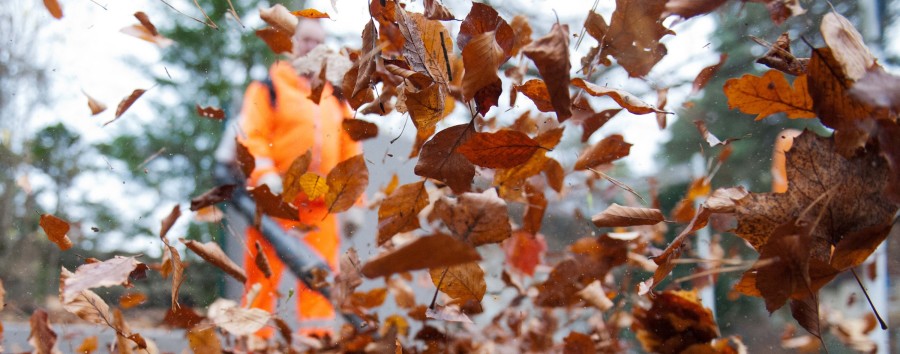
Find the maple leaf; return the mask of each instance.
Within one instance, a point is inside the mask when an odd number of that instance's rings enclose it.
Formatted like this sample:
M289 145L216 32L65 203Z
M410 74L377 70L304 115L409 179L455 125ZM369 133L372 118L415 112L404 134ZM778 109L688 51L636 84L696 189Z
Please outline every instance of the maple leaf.
M747 74L738 79L730 79L725 82L724 91L728 99L729 109L739 108L743 113L757 114L756 120L760 120L772 114L784 112L790 119L805 118L812 118L816 116L813 110L813 100L807 92L807 76L800 76L795 79L792 87L781 72L774 70L769 70L761 77Z
M569 61L568 43L568 26L556 23L552 27L550 33L544 36L522 48L522 53L534 62L547 87L551 103L557 114L557 120L561 122L571 117L571 98L569 92L569 81L571 65Z
M433 236L420 237L398 248L380 255L368 261L361 269L363 275L369 278L373 278L420 269L447 267L480 260L481 258L476 250L471 246L448 235L442 234L437 234Z
M434 212L457 237L475 246L491 243L499 243L511 236L511 228L508 218L507 205L504 200L499 198L495 190L491 189L482 193L463 193L456 198L444 197L435 202Z
M401 186L383 200L378 212L378 236L377 241L379 245L384 243L391 239L391 237L398 233L412 231L420 227L418 216L419 212L429 204L429 198L423 181Z
M574 167L575 170L583 170L610 163L614 161L629 155L632 144L625 142L623 137L617 133L607 137L585 150L578 158Z
M444 129L439 132L423 145L419 159L414 169L415 175L436 179L447 184L456 193L461 193L470 190L472 180L475 174L475 167L466 157L458 152L458 148L473 136L473 128L471 124L461 124Z
M666 0L637 1L632 0L616 0L616 8L611 17L609 29L604 38L601 48L600 57L604 58L610 55L616 58L618 64L622 66L628 72L630 77L642 77L648 74L654 65L662 59L667 53L666 46L659 42L664 35L674 33L662 25L661 17L666 8Z

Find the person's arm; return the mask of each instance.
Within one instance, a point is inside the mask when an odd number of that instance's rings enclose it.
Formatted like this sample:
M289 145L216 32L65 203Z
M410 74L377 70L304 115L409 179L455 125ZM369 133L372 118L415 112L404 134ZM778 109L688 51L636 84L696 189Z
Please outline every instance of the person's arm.
M275 167L270 146L274 132L273 126L274 112L271 102L269 90L265 85L259 82L254 82L249 85L244 97L241 116L239 139L255 158L255 169L249 177L249 185L256 186L263 184L269 184L270 189L277 193L274 189L280 189L280 178Z

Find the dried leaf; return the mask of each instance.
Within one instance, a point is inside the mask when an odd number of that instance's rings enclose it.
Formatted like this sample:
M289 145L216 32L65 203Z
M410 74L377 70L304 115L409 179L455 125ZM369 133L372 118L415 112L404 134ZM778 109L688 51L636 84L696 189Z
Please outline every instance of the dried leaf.
M174 41L168 38L162 36L158 33L154 34L155 29L154 27L152 32L149 28L142 24L136 24L120 29L121 33L155 44L160 48L165 48L175 43Z
M595 132L620 112L624 109L618 108L620 109L610 109L597 113L591 115L582 122L582 128L583 130L581 140L582 143L586 143L594 132Z
M790 306L792 317L797 320L799 324L811 334L816 337L821 338L821 328L818 302L815 296L810 295L802 299L791 299Z
M5 296L6 292L3 286L3 283L1 278L0 281L0 311L2 311L5 306Z
M536 234L540 232L543 218L548 204L546 197L544 195L543 190L538 188L531 184L527 184L525 188L526 192L527 203L522 223L522 229L529 233Z
M310 200L314 200L328 193L328 186L325 179L315 173L307 172L300 177L299 184L304 192Z
M299 221L299 210L291 204L284 202L283 198L271 192L268 185L264 184L258 187L248 189L248 192L256 203L258 213L263 213L271 216L294 221Z
M770 13L770 18L776 25L780 25L789 18L793 16L798 16L804 14L805 10L800 6L798 0L757 0L757 2L763 2Z
M900 112L900 77L887 72L882 67L875 67L866 72L862 78L855 82L849 92L853 98L872 106L887 108L891 109L895 114Z
M457 152L457 148L473 137L473 130L471 124L461 124L444 129L439 132L430 140L424 144L418 161L414 170L416 175L436 179L447 184L456 193L461 193L469 190L475 173L474 165L463 155Z
M76 350L77 353L82 354L90 354L98 349L98 339L96 335L90 336L85 338Z
M237 336L244 336L252 334L264 327L272 316L264 310L256 308L246 308L238 307L237 303L231 300L223 299L218 299L209 306L208 316L216 325L231 334Z
M586 302L601 311L605 311L613 307L613 303L607 296L599 280L596 280L577 293Z
M143 293L137 292L132 293L126 293L119 297L119 303L120 307L124 309L128 309L142 304L147 301L147 296Z
M164 240L166 235L172 226L177 220L181 216L180 207L179 205L175 205L170 213L166 218L162 220L161 225L160 234L160 238Z
M349 136L353 141L360 141L376 137L378 134L378 126L373 123L359 119L344 119L342 122L342 128Z
M654 225L664 221L665 219L662 213L657 209L628 207L622 206L614 203L602 212L592 217L592 221L596 227L620 227L644 225Z
M302 17L316 19L326 18L330 19L330 17L327 13L321 12L315 9L311 8L307 9L292 11L290 13L298 17Z
M328 207L329 213L334 213L341 212L350 208L360 197L364 193L368 183L369 173L363 155L359 154L337 164L328 174L326 183L328 187L328 191L325 196L325 202Z
M60 278L60 300L65 310L73 314L86 321L101 325L110 325L112 318L109 312L109 307L102 298L92 291L88 290L82 290L75 292L69 299L63 296L67 289L65 283L75 275L69 271L64 267L62 267Z
M530 99L541 112L553 112L554 110L552 105L547 87L543 80L537 79L531 79L520 85L514 85L513 88L516 92L522 93Z
M520 132L511 130L502 130L492 133L476 133L465 143L460 146L457 150L473 163L479 166L490 168L509 168L517 166L528 161L535 152L541 147L535 140Z
M222 121L226 118L225 112L221 108L209 106L203 107L196 103L195 107L197 114L202 117L210 119Z
M28 342L35 348L33 354L51 354L59 352L56 346L57 335L50 326L47 312L42 309L37 309L32 314L30 318L30 323L31 331L28 338Z
M693 17L710 13L715 10L726 2L726 0L668 0L665 5L665 11L660 19L675 15L684 19L688 19Z
M552 27L550 33L522 48L523 54L534 62L541 76L546 84L552 105L557 114L557 120L561 122L571 117L571 99L569 93L569 74L571 67L568 49L568 26L556 23Z
M614 161L629 155L632 144L625 142L623 137L618 134L614 134L605 138L587 149L580 155L575 164L574 170L583 170L610 163Z
M368 89L371 85L372 77L376 69L377 63L377 58L380 56L381 50L376 48L376 44L377 40L374 22L370 19L364 28L361 35L362 41L362 46L361 51L364 55L354 65L358 67L357 76L353 79L354 84L350 96L355 97L361 92Z
M49 240L57 245L63 251L70 249L73 245L72 241L68 238L67 233L69 231L70 227L69 223L62 219L50 214L42 214L40 218L39 224L47 235Z
M585 30L588 34L599 42L603 43L602 42L605 36L609 29L609 26L604 18L599 14L593 11L589 11L586 19L584 25Z
M514 56L518 54L522 48L526 46L532 42L531 36L532 32L532 29L526 16L520 15L516 15L510 23L511 28L513 29L515 41L510 51L510 55Z
M291 34L287 32L279 30L273 27L267 27L256 31L255 30L255 35L266 43L269 48L276 54L291 53L292 49Z
M126 111L133 105L135 101L141 97L147 90L141 89L135 89L129 96L125 98L118 104L114 119L110 120L103 124L105 126L111 123L119 118Z
M856 29L850 21L836 12L830 11L825 14L822 20L820 29L824 40L830 49L832 55L847 79L854 81L861 79L865 74L875 63L875 59L866 46L862 36Z
M228 184L215 187L205 192L199 196L191 199L190 211L194 211L225 201L230 200L233 192L236 187L234 184Z
M503 248L506 254L506 263L513 270L519 273L533 276L537 265L541 264L541 259L547 249L547 245L543 235L529 232L524 230L518 230L513 232L511 237L503 242Z
M403 49L403 55L412 70L426 75L436 82L441 83L449 83L448 63L445 59L445 48L452 48L452 38L444 26L438 21L426 19L422 14L414 13L408 13L400 7L396 8L397 18L397 23L404 40Z
M356 292L351 295L350 300L353 306L369 309L381 306L385 301L387 294L387 288L377 288L364 292Z
M653 113L668 113L641 100L632 94L622 90L599 86L592 83L587 82L580 78L574 78L571 83L575 86L583 89L589 94L596 97L608 96L614 100L618 105L632 113L639 115Z
M754 41L770 48L764 56L759 58L756 62L777 70L796 76L806 75L809 58L796 58L791 52L790 46L791 42L790 37L786 31L779 36L774 45L751 36Z
M199 326L186 331L186 335L188 342L188 347L196 354L219 354L223 353L221 340L218 336L214 327L209 326L199 327Z
M410 85L405 87L404 94L406 107L421 137L426 138L433 134L437 123L446 116L449 112L445 112L445 95L441 85L434 83L420 90L416 90Z
M349 303L350 296L358 286L362 284L362 275L360 271L360 262L355 248L351 247L340 258L340 271L335 277L334 284L333 303L339 308L344 309Z
M362 274L369 278L375 278L408 271L431 268L436 269L481 260L480 256L474 248L450 236L442 234L438 234L433 236L421 237L394 250L381 254L367 262L362 268Z
M460 25L457 41L458 48L463 51L470 41L478 35L489 32L494 31L497 44L501 47L505 55L503 59L499 63L504 63L512 54L512 49L516 40L514 32L512 28L504 19L500 17L496 10L487 4L477 3L472 3L472 7L464 20Z
M82 90L82 92L88 100L88 106L91 111L91 115L96 115L106 110L107 106L103 103L99 101L92 97Z
M661 24L662 13L666 10L666 0L637 1L631 0L616 0L616 8L611 17L609 29L604 38L601 48L600 57L605 58L610 55L616 58L618 64L625 68L630 77L642 77L648 74L654 65L658 62L667 54L667 48L659 41L665 34L675 34Z
M65 280L64 290L61 294L64 302L69 302L82 291L99 287L107 287L128 284L133 271L138 270L139 266L147 267L133 257L129 257L115 256L114 258L101 262L81 265L76 269L74 274Z
M254 244L256 250L256 254L254 258L254 262L256 266L262 273L267 279L272 277L272 271L267 257L263 251L261 245L259 241Z
M189 329L195 328L196 325L203 321L206 318L200 315L188 306L171 307L166 313L163 320L163 324L170 327Z
M597 352L593 341L590 336L572 331L563 339L563 354L588 354Z
M716 74L721 68L725 63L728 57L728 53L722 53L718 63L704 68L700 72L694 80L692 86L692 94L695 94L702 90L707 84Z
M491 189L481 193L464 193L455 198L443 197L434 204L434 212L457 237L477 247L484 244L501 242L511 236L511 229L508 217L507 206L504 200L499 198L495 190Z
M449 304L464 305L469 301L480 302L484 296L486 289L486 285L484 277L484 272L477 262L473 262L442 268L433 268L429 270L433 284L438 287L440 291L448 295L453 299Z
M201 243L194 240L186 240L182 238L180 241L202 258L209 263L219 268L229 275L236 279L241 283L245 283L247 278L244 270L230 259L220 247L219 245L214 242Z
M424 0L423 4L425 8L425 17L432 20L454 20L455 18L451 12L442 4L433 0Z
M782 307L795 292L802 292L807 294L810 287L810 275L809 267L812 238L810 234L813 224L805 222L800 226L798 220L789 220L772 231L769 241L761 246L759 258L756 275L756 287L765 300L767 310L771 313Z
M791 119L804 118L812 118L816 116L813 110L813 100L807 92L807 76L800 76L795 79L792 87L781 72L774 70L769 70L761 77L754 76L748 74L738 79L730 79L725 83L724 91L728 99L729 109L739 108L742 112L749 114L757 114L756 120L760 120L770 115L783 112Z
M292 162L284 176L283 184L284 190L282 194L282 200L287 203L293 202L299 193L304 190L301 181L303 175L307 173L312 159L311 150L307 150L305 153L295 158Z
M259 10L261 19L277 30L284 33L289 37L293 35L300 20L286 8L280 4L276 4L267 9L264 8Z
M44 4L48 11L54 18L59 19L63 18L63 13L60 5L57 0L43 0Z
M462 83L462 92L464 101L468 101L474 98L476 94L484 88L500 80L498 74L498 69L504 60L504 52L496 40L496 31L490 31L473 36L462 51L462 55L465 71Z
M460 312L459 308L454 306L444 306L436 305L433 310L431 307L427 309L425 314L427 318L450 322L454 322L473 323L466 314Z
M699 300L695 291L666 291L653 298L651 307L647 309L637 306L633 310L634 321L632 328L645 351L652 352L680 353L693 345L709 343L720 335L712 313L709 309L703 307Z
M423 181L401 186L384 199L378 211L378 245L382 245L393 237L395 234L414 230L420 227L418 216L419 212L429 204L429 198Z

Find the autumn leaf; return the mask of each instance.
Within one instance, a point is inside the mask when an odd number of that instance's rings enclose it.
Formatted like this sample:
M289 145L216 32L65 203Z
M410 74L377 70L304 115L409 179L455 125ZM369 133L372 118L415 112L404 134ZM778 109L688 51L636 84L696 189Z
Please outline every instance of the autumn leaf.
M704 68L700 72L694 80L692 86L692 94L695 94L702 90L707 84L716 74L721 68L725 63L728 57L728 53L722 53L718 63Z
M187 306L180 306L176 308L170 308L166 313L162 322L162 325L175 328L191 329L204 320L205 318L189 307Z
M292 50L291 34L287 32L279 30L273 27L267 27L254 31L255 35L266 43L267 45L275 54L290 53Z
M458 147L467 142L474 134L471 124L461 124L444 129L439 132L423 145L419 158L414 170L415 174L424 177L435 179L447 184L456 194L468 191L475 173L475 167L466 157L457 151Z
M367 262L361 269L363 275L369 278L375 278L403 272L421 269L447 267L482 260L477 251L471 246L448 235L442 234L435 235L417 238L413 241L391 251L381 254Z
M507 206L504 200L500 199L493 188L482 193L464 193L455 198L443 197L434 203L434 212L457 237L477 247L484 244L501 242L511 236L511 228L508 218Z
M136 292L131 293L125 293L119 297L119 305L124 309L128 309L142 304L147 301L147 297L144 293Z
M292 162L284 176L283 183L284 190L282 194L282 200L287 203L293 202L297 196L303 189L301 182L302 176L307 173L307 171L311 163L311 150L307 150L305 153L295 158Z
M45 6L48 11L54 18L59 19L63 18L63 13L60 5L57 0L43 0ZM55 341L55 336L54 339Z
M201 117L221 121L225 119L225 112L221 108L208 106L206 107L202 107L198 104L196 104L195 107L197 114Z
M604 58L611 55L628 72L630 77L642 77L647 75L653 67L658 62L668 53L664 44L660 43L660 39L665 35L674 33L662 25L661 17L666 8L667 1L663 0L640 1L630 0L616 0L616 8L611 17L609 29L604 38L601 48L600 57Z
M697 295L696 291L666 291L653 298L651 306L647 309L636 305L633 310L634 321L632 328L645 351L653 352L680 353L689 348L696 345L709 343L719 336L719 330L712 312L701 304Z
M522 223L522 229L530 233L535 234L540 233L542 222L548 203L542 189L536 187L532 184L527 184L525 188L526 192L527 203ZM551 162L556 160L547 160Z
M474 323L468 316L460 311L458 307L454 306L445 306L435 305L434 309L430 308L427 308L426 313L427 318L450 322Z
M211 241L206 243L201 243L194 240L186 240L182 238L179 240L194 252L206 261L220 269L240 282L245 283L247 278L244 270L229 258L217 243Z
M640 115L652 113L668 113L641 100L632 94L622 90L600 86L587 82L580 78L574 78L571 83L575 86L583 89L589 94L596 97L607 96L611 98L621 107L634 114Z
M66 290L65 284L74 274L62 266L60 278L59 299L63 307L66 311L71 313L86 321L101 325L109 325L112 318L109 312L109 307L102 298L92 291L86 289L75 292L68 299L63 296Z
M120 101L120 103L118 104L114 119L110 120L103 124L105 126L111 123L119 118L126 111L133 105L135 101L141 97L147 90L141 89L136 89L127 97Z
M854 83L849 93L853 98L869 105L877 107L888 108L895 113L900 113L900 77L887 72L879 66L869 69L863 77Z
M526 16L520 15L516 15L509 24L513 31L515 40L509 54L513 56L518 54L522 48L526 46L532 42L531 36L533 31Z
M275 217L295 221L300 221L299 216L299 210L293 205L284 202L283 198L272 193L267 185L264 184L258 187L248 189L248 192L256 203L256 206L259 212Z
M196 211L206 207L211 206L217 203L230 200L233 192L236 187L234 184L227 184L214 187L197 197L191 199L190 211Z
M218 336L215 327L210 326L204 327L199 326L191 329L185 332L188 342L188 346L194 353L201 354L215 354L222 353L222 341Z
M726 2L726 0L668 0L665 5L665 11L660 18L661 19L674 15L678 16L684 19L688 19L693 17L710 13L715 10Z
M299 22L299 19L287 9L287 8L280 4L276 4L267 9L263 8L259 10L260 18L275 29L286 34L290 38L294 33Z
M362 285L362 274L360 270L360 262L355 248L351 247L340 258L340 272L335 275L334 285L333 289L332 302L339 308L344 309L349 303L350 296L358 286Z
M569 93L569 81L571 65L569 61L568 43L568 26L556 23L552 27L550 33L529 44L522 49L523 54L534 62L547 87L551 103L557 114L557 120L561 122L571 117L571 99Z
M838 69L851 81L856 81L862 78L865 74L875 63L875 58L871 53L866 46L863 38L850 21L836 12L830 11L823 16L820 28L823 38L828 47L835 62L840 64L836 67L829 68L832 70Z
M328 186L326 183L326 179L314 173L308 172L300 176L299 184L304 192L310 200L314 200L328 193Z
M363 155L359 154L337 164L328 174L326 183L329 188L325 196L325 202L328 207L328 212L331 213L341 212L350 208L359 198L364 193L368 183L369 173Z
M632 144L625 142L623 137L617 133L607 137L585 150L578 158L574 166L575 170L583 170L610 163L614 161L629 155Z
M541 148L535 140L520 132L511 130L501 130L493 133L476 133L464 144L460 146L457 150L473 163L480 166L490 168L512 168L529 160L536 150Z
M2 311L5 306L5 296L6 292L3 286L3 283L1 278L0 281L0 311Z
M514 85L513 90L523 94L530 99L541 112L553 112L554 110L552 105L547 87L543 80L535 79L531 79L520 85Z
M600 280L596 280L577 293L585 302L601 311L605 311L609 309L614 305L604 290Z
M533 276L536 268L541 262L541 259L547 249L547 245L543 235L523 230L518 230L512 233L512 236L503 242L503 247L506 254L506 262L512 269L522 274Z
M99 101L92 97L82 90L82 92L88 100L88 106L91 111L91 114L94 115L101 113L107 109L107 106L103 103Z
M800 5L798 0L756 0L754 1L764 3L770 14L771 19L775 25L780 25L789 18L793 16L798 16L804 14L805 10Z
M384 303L387 295L387 288L377 288L364 292L356 292L351 295L350 300L352 306L370 309L380 306Z
M449 83L448 63L445 58L445 48L452 48L452 38L444 26L438 21L426 19L422 14L414 13L409 13L398 7L396 11L397 15L397 23L404 40L403 49L403 55L412 70L426 75L436 82L441 83Z
M464 100L468 101L474 98L477 93L484 88L500 80L497 69L503 63L504 55L503 49L499 45L496 40L496 32L491 31L475 35L462 50L462 55L465 71L462 83L462 92Z
M769 70L761 77L754 76L748 74L738 79L730 79L725 83L724 91L728 99L729 109L739 108L742 112L749 114L757 114L756 120L760 120L770 115L783 112L791 119L806 118L812 118L816 116L813 110L813 100L807 92L807 76L800 76L795 79L792 87L781 72L774 70Z
M751 37L756 42L769 47L769 51L764 56L757 59L756 62L777 70L796 76L806 75L809 58L797 58L792 54L790 45L791 41L788 32L784 32L778 38L774 44L770 44L763 40Z
M446 116L445 107L445 95L444 90L441 85L434 83L420 90L407 85L403 91L405 99L404 103L420 136L426 138L434 133L435 127L438 122Z
M540 149L533 154L529 160L522 164L513 168L498 170L494 177L494 184L499 186L499 194L505 199L518 200L524 190L525 180L545 170L545 169L552 159L545 155L548 150ZM546 149L550 149L556 146L560 141L564 128L561 127L545 131L535 138L539 145Z
M620 112L624 109L618 108L620 109L608 109L592 115L582 121L582 128L583 130L581 140L582 143L586 143L594 132L595 132Z
M35 349L33 353L36 354L52 354L57 352L56 346L57 334L54 332L49 323L49 317L46 311L42 309L37 309L32 314L30 318L30 323L31 331L28 338L28 343L32 345Z
M586 19L584 25L584 29L588 34L599 42L603 41L605 36L609 29L609 26L603 16L593 11L589 11Z
M402 185L385 198L382 202L378 212L378 236L377 241L379 245L383 244L392 238L395 234L414 230L420 227L418 215L429 203L429 198L423 181L414 183Z
M157 45L158 47L163 48L173 45L174 41L161 35L145 13L140 11L133 14L137 18L140 24L127 27L121 29L121 32Z
M644 225L654 225L664 221L665 219L661 212L657 209L644 208L626 207L614 203L602 212L594 216L592 221L596 227L620 227Z
M256 252L256 254L254 258L254 262L256 266L262 273L267 279L272 277L272 271L268 259L262 249L262 246L258 240L254 245Z
M353 141L360 141L376 137L378 134L378 126L373 123L359 119L344 119L342 122L342 128L349 136Z
M272 315L266 311L258 308L247 308L239 307L237 303L231 300L223 299L218 299L210 305L208 314L210 319L219 327L231 334L237 336L245 336L254 333L265 326Z
M376 70L377 62L377 57L380 56L381 50L376 47L377 38L374 22L370 19L365 26L361 35L362 41L362 46L361 51L364 55L354 64L358 69L356 77L352 80L354 84L350 96L355 97L361 92L368 89L371 84L372 76Z
M137 270L139 266L147 267L133 257L114 256L114 258L101 262L81 265L76 269L74 274L66 279L64 288L65 290L61 295L65 302L69 301L75 297L81 291L99 287L106 287L129 284L129 280L133 271Z
M423 4L425 8L425 17L432 20L454 20L455 18L453 15L444 5L437 1L433 0L424 0Z
M97 336L90 336L85 338L76 350L76 353L87 354L91 354L98 349L98 345L99 347Z
M500 62L500 64L504 63L512 55L512 51L516 38L512 27L501 17L495 9L486 4L473 2L470 10L463 22L460 24L459 31L457 38L457 45L460 50L464 51L470 41L479 35L489 32L494 31L496 42L503 51L504 57Z
M67 233L69 231L70 227L69 223L62 219L50 214L42 214L39 223L41 227L47 235L49 240L57 245L63 251L70 249L73 245L72 241L68 238Z
M454 299L448 303L452 305L464 305L470 301L480 303L486 291L486 285L484 277L484 272L477 262L468 263L442 268L433 268L429 270L433 284L442 292Z
M330 20L330 16L326 13L321 12L315 9L309 8L310 9L297 10L289 12L294 16L314 19L329 18Z
M666 105L668 101L667 96L668 98L669 87L657 89L657 102L656 107L661 110L664 110ZM661 112L656 112L655 114L659 129L662 130L666 128L667 124L667 113Z

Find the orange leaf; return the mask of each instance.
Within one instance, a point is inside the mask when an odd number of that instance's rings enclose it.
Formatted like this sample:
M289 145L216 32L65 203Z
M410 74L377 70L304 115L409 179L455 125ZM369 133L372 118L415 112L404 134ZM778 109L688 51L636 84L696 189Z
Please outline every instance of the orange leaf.
M147 90L141 89L135 89L129 96L125 98L118 104L116 112L114 119L111 120L103 124L105 126L111 123L119 118L126 111L133 105L135 101L141 97Z
M407 85L404 90L405 101L404 102L413 122L419 133L426 138L434 133L436 124L448 114L445 110L445 94L444 90L440 84L433 83L428 86L420 90L416 90L412 85Z
M617 109L610 109L594 114L587 118L582 123L582 127L583 131L581 141L583 143L587 142L593 133L595 132L604 125L622 110L621 108Z
M460 25L457 40L458 48L462 51L474 37L487 32L495 31L495 38L497 43L503 51L504 57L499 64L505 63L511 55L516 38L513 28L501 17L495 9L488 5L481 3L474 2L469 12L464 20Z
M514 270L533 277L536 266L541 263L541 259L547 248L546 242L541 234L536 234L523 230L519 230L512 233L512 237L503 242L503 247L505 251L507 264Z
M128 309L137 306L146 302L147 296L143 293L137 292L132 293L128 293L124 294L119 297L119 305L124 309Z
M135 24L130 26L120 29L121 33L155 44L160 48L165 48L173 44L175 42L168 38L161 36L158 32L154 34L156 31L155 27L151 28L146 26L143 24Z
M352 294L350 298L351 303L355 306L371 309L382 305L386 299L387 293L387 288L376 288L365 292L357 292Z
M580 78L574 78L571 83L575 86L583 89L589 94L596 97L608 96L614 100L618 105L632 113L639 115L653 113L667 113L641 100L629 92L622 90L600 86L587 82Z
M423 145L417 164L414 170L416 175L436 179L447 184L456 193L461 193L469 190L475 173L474 165L463 155L456 150L473 136L471 124L461 124L444 129L439 132L430 140Z
M499 80L498 69L504 58L504 54L503 50L497 42L495 38L496 34L495 30L475 35L462 50L462 55L465 71L462 83L462 89L463 99L467 101L475 97L476 93Z
M103 103L95 99L82 90L82 93L87 97L88 101L88 107L90 108L92 115L96 115L106 110L107 106Z
M326 179L314 173L308 172L300 177L299 183L307 197L311 200L316 199L328 193L328 186L326 183Z
M61 19L63 17L63 13L60 5L57 0L43 0L44 4L47 9L52 16L57 19Z
M596 352L594 343L590 336L588 335L572 331L564 338L563 353L568 354L583 354L594 353Z
M98 349L98 340L97 336L91 336L85 338L76 350L76 353L85 354L90 354Z
M50 214L42 214L39 223L41 227L47 235L49 240L57 245L63 251L70 249L73 245L71 240L66 235L70 228L69 223L57 217Z
M377 37L374 22L370 19L364 28L361 36L363 44L361 50L363 56L354 64L358 69L356 77L353 78L353 87L350 96L355 97L361 92L369 88L371 84L372 76L376 69L377 63L377 59L382 51L376 47ZM344 92L348 92L346 87Z
M363 155L359 154L339 163L329 172L326 183L328 187L328 191L325 197L325 201L328 208L328 213L334 213L343 211L349 209L359 198L364 193L368 183L369 173Z
M753 76L748 74L738 79L730 79L725 83L724 91L728 99L729 109L739 108L743 113L757 114L756 120L760 120L772 114L783 112L791 119L815 117L812 98L807 92L807 76L800 76L795 79L792 87L781 72L774 70L769 70L761 77Z
M642 77L648 74L655 64L661 60L666 54L668 49L659 41L665 34L675 34L670 30L664 27L661 20L667 1L663 0L638 1L634 0L616 0L616 8L612 15L609 28L604 38L601 48L600 57L605 58L610 54L628 72L630 77Z
M494 189L490 189L482 193L464 193L455 198L443 197L434 203L434 213L444 222L454 235L466 241L475 246L491 243L498 243L510 237L511 231L506 202L498 197Z
M330 20L330 16L326 13L321 12L315 9L310 8L308 9L298 10L290 12L292 14L298 17L313 18L311 19L329 18Z
M456 150L477 165L489 168L511 168L525 163L540 147L535 140L520 132L511 130L501 130L494 133L476 133L464 144Z
M542 190L535 187L531 184L526 184L526 191L527 203L522 223L522 229L530 233L535 234L540 233L543 218L545 213L548 202ZM552 159L548 161L556 161Z
M448 72L449 64L447 60L448 51L452 46L452 38L446 28L438 21L426 19L422 14L414 13L409 13L399 7L396 9L397 15L397 23L404 40L403 49L403 55L412 70L427 75L434 81L440 83L449 83L451 74Z
M420 227L418 215L429 203L429 198L425 188L424 181L402 185L384 199L378 211L378 246L391 239L395 234L414 230Z
M202 117L220 121L225 119L225 112L221 108L208 106L206 107L202 107L198 104L195 105L197 114Z
M391 251L381 254L367 262L361 269L363 275L369 278L375 278L403 272L421 269L446 267L481 260L479 253L471 246L450 236L442 234L432 236L420 237L413 241Z
M722 53L718 63L704 68L700 72L694 80L692 86L692 94L695 94L704 88L707 84L716 74L719 70L725 63L728 57L728 53Z
M243 284L247 279L245 271L228 257L218 244L214 242L201 243L194 240L186 240L181 237L180 241L202 258L209 263L219 268L229 275L236 279Z
M222 340L218 337L216 328L212 326L198 326L189 328L186 332L185 335L188 341L188 347L195 353L222 353Z
M593 216L592 221L596 227L620 227L644 225L654 225L664 221L665 219L662 213L658 209L625 207L614 203L602 212Z
M601 165L608 164L614 161L629 155L632 144L625 142L622 136L618 134L614 134L601 140L601 141L585 150L579 157L574 166L575 170L583 170Z
M163 325L171 327L187 329L195 328L195 326L205 319L205 318L189 307L183 304L182 306L170 308L166 313L162 322Z
M561 122L571 116L571 100L569 92L569 72L571 68L568 49L568 26L555 23L548 34L522 48L522 52L535 63L540 74L546 84L552 106L557 114L557 120Z
M684 19L688 19L697 16L709 13L715 10L726 2L726 0L670 0L666 2L665 12L661 18L670 17L668 16L676 15Z
M342 122L342 128L350 137L353 141L360 141L376 137L378 133L378 126L373 123L358 119L344 119Z
M164 219L163 219L161 223L160 236L161 239L165 240L165 236L174 223L175 223L181 214L179 205L175 205L169 215Z
M287 32L279 30L273 27L267 27L256 31L255 30L255 35L265 42L270 49L276 54L286 53L290 53L292 50L291 34Z
M293 35L299 22L296 16L290 12L287 8L280 4L276 4L267 9L259 9L261 19L279 31L285 33L289 37Z
M486 291L486 285L484 277L484 272L477 262L468 263L442 268L433 268L429 270L433 284L442 292L454 299L449 304L465 305L469 301L480 302L483 298Z
M138 20L143 27L145 27L148 32L153 36L158 36L159 32L150 20L148 16L143 12L139 11L133 14Z
M451 12L443 5L441 3L434 0L424 0L423 4L425 8L425 17L432 20L454 20L455 18Z
M510 23L511 28L513 29L515 41L510 51L510 55L514 56L518 54L522 48L532 42L531 36L532 34L532 29L526 16L520 15L516 15Z
M263 213L272 216L289 220L299 221L299 210L294 206L288 203L284 202L283 198L272 193L267 185L265 184L258 187L248 189L248 192L256 203L258 213Z
M554 112L547 87L543 80L535 79L531 79L520 85L514 85L513 88L516 91L521 93L530 98L538 109L543 112Z

